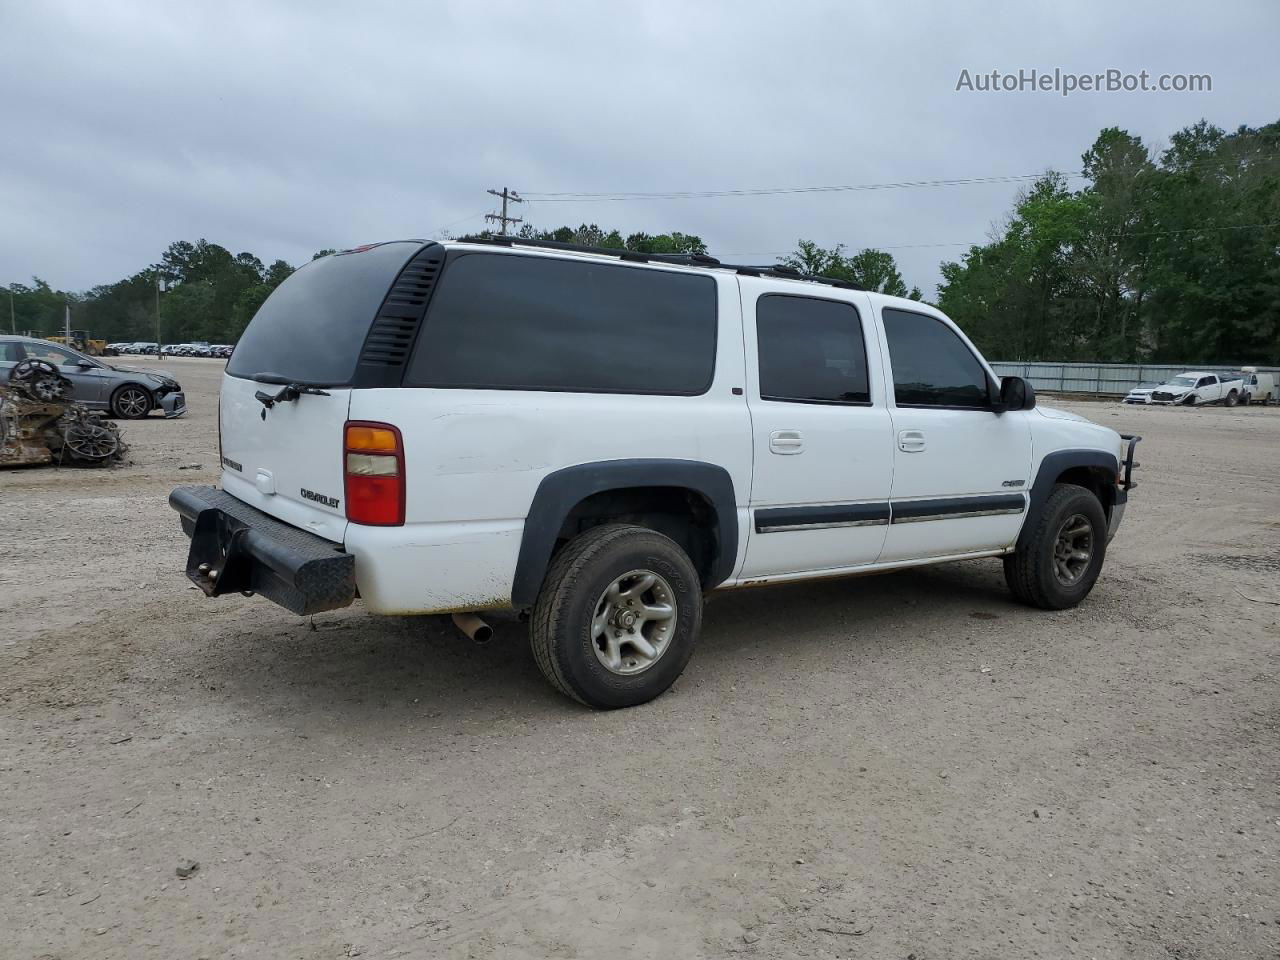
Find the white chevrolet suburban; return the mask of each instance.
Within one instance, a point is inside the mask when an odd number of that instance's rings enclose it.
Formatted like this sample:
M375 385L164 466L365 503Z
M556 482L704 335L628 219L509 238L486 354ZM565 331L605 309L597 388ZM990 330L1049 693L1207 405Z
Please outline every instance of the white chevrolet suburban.
M668 689L694 653L705 591L997 556L1018 599L1050 610L1072 607L1089 594L1128 499L1136 441L1071 414L1036 406L1032 389L1018 377L999 380L963 333L938 309L770 266L733 266L702 255L647 255L499 239L443 243L404 241L366 246L314 260L281 284L251 321L227 365L220 396L221 486L176 488L169 499L191 540L186 575L208 595L256 592L301 615L362 602L374 613L463 613L512 608L528 615L535 660L553 686L593 708L641 704Z

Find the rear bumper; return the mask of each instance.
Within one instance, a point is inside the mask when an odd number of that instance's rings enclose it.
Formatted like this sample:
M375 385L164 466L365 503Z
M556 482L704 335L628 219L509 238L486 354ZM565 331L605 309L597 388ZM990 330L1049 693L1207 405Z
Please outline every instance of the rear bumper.
M305 615L351 605L356 593L355 558L341 551L341 546L279 521L221 490L207 486L184 486L173 489L168 502L180 515L183 532L191 539L185 574L209 597L235 592L256 592L296 614Z

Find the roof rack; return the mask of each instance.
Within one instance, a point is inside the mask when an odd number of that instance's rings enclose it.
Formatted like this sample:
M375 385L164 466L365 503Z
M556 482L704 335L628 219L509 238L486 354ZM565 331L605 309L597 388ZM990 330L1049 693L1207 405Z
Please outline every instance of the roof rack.
M548 240L513 237L490 237L471 236L460 238L458 242L488 244L504 246L525 246L610 256L633 262L655 262L702 266L720 266L720 260L704 254L690 253L663 254L642 252L616 248L609 248Z
M809 274L781 264L761 265L745 265L721 264L722 268L734 270L737 274L752 276L764 276L803 281L826 285L838 288L860 291L866 289L849 281Z
M650 253L548 240L497 236L469 236L460 238L457 242L494 245L507 247L522 246L610 256L629 262L650 262L721 268L731 270L741 275L770 277L816 283L843 289L862 291L863 287L848 281L808 274L781 264L755 265L739 265L723 263L716 258L705 254L689 253L670 254Z

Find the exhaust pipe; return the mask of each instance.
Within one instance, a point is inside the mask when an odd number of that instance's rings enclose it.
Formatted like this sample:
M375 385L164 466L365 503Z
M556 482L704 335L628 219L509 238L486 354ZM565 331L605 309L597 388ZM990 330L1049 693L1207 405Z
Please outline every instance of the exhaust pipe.
M453 622L458 629L470 639L478 644L486 644L491 640L493 633L492 627L473 613L453 613L452 618Z

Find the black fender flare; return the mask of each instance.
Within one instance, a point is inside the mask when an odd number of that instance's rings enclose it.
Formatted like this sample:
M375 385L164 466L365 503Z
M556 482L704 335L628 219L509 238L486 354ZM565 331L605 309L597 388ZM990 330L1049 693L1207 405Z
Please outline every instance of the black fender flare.
M535 494L526 519L512 587L512 605L518 607L533 606L541 588L559 532L570 512L584 499L594 494L610 490L650 487L683 488L699 494L711 504L717 519L716 551L705 587L709 589L728 579L732 573L738 550L738 526L735 494L732 479L724 467L706 462L674 459L623 459L574 465L548 474L541 482Z
M1081 467L1105 469L1113 479L1119 473L1119 461L1115 455L1097 449L1070 449L1049 453L1041 461L1029 494L1029 503L1026 518L1018 537L1016 549L1020 551L1024 549L1059 476L1068 470ZM1125 491L1117 486L1115 503L1123 502L1126 497ZM1103 503L1104 510L1108 509L1109 504Z

